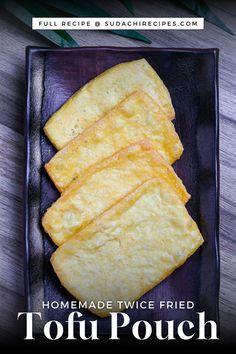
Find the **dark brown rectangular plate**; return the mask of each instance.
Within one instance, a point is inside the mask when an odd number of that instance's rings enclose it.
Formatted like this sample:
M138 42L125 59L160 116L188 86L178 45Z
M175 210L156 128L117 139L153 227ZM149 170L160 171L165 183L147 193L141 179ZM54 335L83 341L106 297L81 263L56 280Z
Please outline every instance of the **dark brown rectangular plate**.
M218 243L219 216L218 211L219 183L218 152L218 49L170 49L148 48L88 47L73 49L53 49L29 47L26 55L28 88L27 95L27 110L25 122L26 162L25 197L26 283L26 291L29 311L42 311L42 302L63 301L73 300L72 296L61 286L50 265L50 256L55 248L48 236L42 230L40 220L45 211L58 197L58 193L45 172L43 166L54 154L55 150L45 136L42 129L48 118L77 90L88 81L110 67L119 63L141 58L145 58L159 74L170 91L176 113L175 126L184 146L184 154L174 167L192 196L187 206L188 211L198 224L206 243L179 269L159 285L145 295L142 300L154 300L157 306L161 300L178 301L194 301L195 307L191 310L172 309L140 310L127 310L132 322L142 319L151 322L155 320L174 320L178 323L187 319L197 324L197 312L205 311L207 319L218 321L219 262ZM59 310L44 309L44 320L54 319L65 322L71 309ZM109 334L110 319L99 319L100 334ZM86 310L82 310L85 319L98 319ZM39 321L38 331L42 331L42 323ZM130 327L122 332L129 335Z

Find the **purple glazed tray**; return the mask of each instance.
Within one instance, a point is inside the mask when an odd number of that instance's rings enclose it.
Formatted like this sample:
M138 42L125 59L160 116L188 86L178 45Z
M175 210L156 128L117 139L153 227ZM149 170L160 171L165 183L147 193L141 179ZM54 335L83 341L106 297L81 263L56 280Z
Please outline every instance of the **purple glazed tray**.
M61 286L51 267L49 259L55 247L40 225L40 220L44 212L58 198L58 193L42 167L53 155L56 151L45 136L42 129L48 118L77 90L89 80L113 65L123 62L141 58L145 58L159 74L170 91L176 113L175 126L185 149L183 155L174 167L192 197L187 206L188 211L197 223L206 242L186 263L163 282L143 296L142 300L153 300L158 304L161 300L178 301L193 301L195 305L194 310L167 309L145 310L128 310L132 323L140 319L149 321L160 320L173 320L177 323L187 319L197 324L196 312L205 311L207 319L218 321L219 263L218 237L219 221L218 209L219 205L218 126L218 49L171 49L149 48L87 47L75 49L53 49L29 47L26 54L27 74L27 110L25 122L26 162L25 197L25 226L26 260L25 274L28 311L42 311L42 302L65 301L74 300L70 294ZM58 310L44 309L44 320L54 319L62 322L66 321L70 309ZM105 335L109 333L110 319L98 319L100 332ZM98 318L85 310L80 310L87 320ZM42 323L38 323L38 333L42 330ZM129 329L125 328L124 334L129 335Z

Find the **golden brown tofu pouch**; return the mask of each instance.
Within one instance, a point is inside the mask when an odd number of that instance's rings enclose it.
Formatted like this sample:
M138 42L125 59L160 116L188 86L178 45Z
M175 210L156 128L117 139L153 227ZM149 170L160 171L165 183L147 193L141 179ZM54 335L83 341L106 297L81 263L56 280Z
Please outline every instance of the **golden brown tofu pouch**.
M148 179L157 176L161 179L168 182L178 195L182 203L186 203L190 197L185 188L182 182L175 173L173 169L157 152L153 150L151 144L147 141L142 141L135 145L131 145L99 163L92 166L82 177L77 179L47 211L42 219L42 223L45 230L56 244L60 245L77 233L87 225L100 214L117 202Z
M89 82L78 91L69 99L65 103L58 111L53 114L44 127L44 131L54 146L58 149L62 148L72 139L99 119L117 104L133 92L139 90L144 90L159 104L166 115L170 119L174 118L175 113L168 90L160 78L155 71L145 59L141 59L133 61L119 64L110 68Z
M88 303L102 301L112 301L112 312L123 310L123 306L119 307L118 301L133 301L138 299L144 294L158 284L186 261L197 249L203 243L203 239L196 224L189 215L184 205L176 193L169 185L158 178L154 178L146 182L111 208L101 215L75 236L58 248L51 258L52 265L62 285L77 299ZM92 309L91 311L99 316L104 317L109 315L109 310L105 309Z
M110 112L74 139L54 156L45 167L52 180L59 191L65 190L73 180L80 176L92 165L112 155L119 150L137 142L143 139L149 139L152 143L154 150L158 151L166 161L171 164L179 158L183 151L183 147L171 121L165 116L160 108L152 98L142 91L139 91L131 95L119 104Z

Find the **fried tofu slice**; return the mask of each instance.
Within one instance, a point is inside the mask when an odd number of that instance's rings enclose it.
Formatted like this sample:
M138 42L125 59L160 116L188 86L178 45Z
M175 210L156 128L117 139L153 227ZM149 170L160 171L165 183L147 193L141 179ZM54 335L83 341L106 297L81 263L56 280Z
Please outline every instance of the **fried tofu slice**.
M148 139L153 143L153 148L157 151L171 164L179 158L183 151L183 147L179 138L171 121L165 116L160 108L152 98L142 91L139 91L131 95L119 104L111 111L101 119L83 132L74 139L54 156L45 167L49 175L57 188L61 192L67 188L71 182L82 175L90 166L112 155L119 150L137 142L143 139Z
M68 142L94 123L121 101L133 92L139 90L144 90L159 104L168 118L173 119L175 114L169 93L163 82L155 71L145 59L142 59L119 64L110 68L89 82L67 100L63 106L49 118L44 128L44 132L52 143L58 150L64 147Z
M62 285L78 300L97 303L99 301L112 301L112 311L116 312L125 308L119 307L117 301L133 301L138 299L144 294L158 284L186 261L198 248L203 242L202 236L196 224L191 218L182 202L176 193L169 185L157 177L144 183L114 206L101 215L75 236L58 248L51 257L51 263ZM108 316L110 312L106 309L93 309L92 312L102 317Z
M157 176L161 179L168 182L178 195L182 203L186 203L190 196L187 192L182 182L178 177L171 166L161 157L159 153L153 150L149 141L142 141L137 144L129 146L90 168L82 177L77 179L47 211L42 220L42 224L45 230L50 236L56 245L61 245L71 237L81 230L100 214L117 202L148 179Z

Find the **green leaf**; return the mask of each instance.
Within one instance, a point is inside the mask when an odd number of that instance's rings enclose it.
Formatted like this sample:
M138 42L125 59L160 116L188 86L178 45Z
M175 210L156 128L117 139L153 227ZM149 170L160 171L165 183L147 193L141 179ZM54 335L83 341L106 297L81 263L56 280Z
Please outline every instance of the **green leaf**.
M134 14L134 10L133 1L131 0L120 0L123 4L128 10L133 16Z
M57 17L57 13L53 12L46 8L41 4L33 2L29 0L20 0L24 7L25 7L32 13L34 17ZM76 41L69 35L69 33L64 30L54 30L54 32L61 36L64 41L62 42L66 41L64 46L69 47L77 47L78 45Z
M1 4L6 10L25 24L32 29L32 17L49 17L51 16L48 11L43 8L37 4L27 1L21 1L21 4L15 1L2 1ZM79 45L76 42L66 31L42 30L36 30L39 34L58 46L63 47L74 47Z
M178 0L178 1L198 16L203 17L209 22L219 27L232 35L235 35L233 31L228 27L224 24L224 23L218 16L214 14L204 0Z
M86 3L78 1L79 2L71 0L73 1L62 0L58 1L52 0L39 0L42 2L50 6L63 12L74 16L83 17L111 17L104 11L96 11L97 8L95 4L90 7L87 3L90 1L86 1ZM106 13L106 16L103 14Z
M70 1L62 0L58 1L52 0L41 0L42 2L60 10L68 14L79 17L108 17L112 18L112 15L104 9L98 6L95 1L89 0L84 1L78 0ZM126 37L142 41L147 43L151 43L151 40L145 36L133 30L109 30L109 32L116 34L120 36Z

